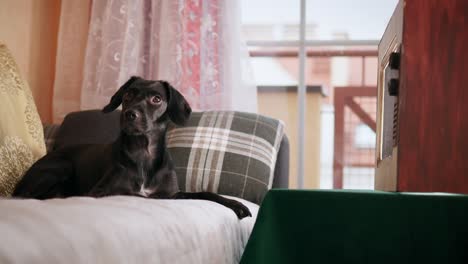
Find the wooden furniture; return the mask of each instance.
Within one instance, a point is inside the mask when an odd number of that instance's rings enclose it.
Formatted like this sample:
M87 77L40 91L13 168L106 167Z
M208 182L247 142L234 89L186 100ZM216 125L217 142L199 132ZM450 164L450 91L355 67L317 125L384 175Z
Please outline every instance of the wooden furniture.
M379 45L379 66L376 158L377 162L375 188L381 190L429 192L445 192L468 193L468 116L468 1L464 0L441 1L435 0L420 0L406 1L400 0Z

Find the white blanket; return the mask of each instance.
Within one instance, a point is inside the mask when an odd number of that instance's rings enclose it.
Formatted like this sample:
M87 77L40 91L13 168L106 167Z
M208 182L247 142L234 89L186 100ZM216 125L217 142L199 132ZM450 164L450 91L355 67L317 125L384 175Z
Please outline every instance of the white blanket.
M179 263L238 263L251 231L258 211L258 205L240 199L251 211L253 216L239 220L231 210L213 202L197 200L157 200L120 196L114 196L99 199L80 197L42 201L36 200L20 200L0 199L0 263Z

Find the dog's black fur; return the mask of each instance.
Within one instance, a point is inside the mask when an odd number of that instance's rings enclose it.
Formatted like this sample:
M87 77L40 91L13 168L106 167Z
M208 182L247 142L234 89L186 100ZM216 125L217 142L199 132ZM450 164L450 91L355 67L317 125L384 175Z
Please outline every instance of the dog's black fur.
M132 77L117 91L108 104L102 111L106 113L113 111L122 103L122 110L120 119L121 127L120 135L116 141L107 145L76 145L51 152L36 162L26 173L17 185L13 194L14 197L45 199L59 197L82 196L99 197L113 195L129 195L163 199L200 199L213 201L232 209L240 219L251 215L249 209L240 202L209 192L189 193L180 191L171 158L166 148L165 137L168 125L171 121L177 125L183 125L191 113L191 109L183 96L167 82L146 80L139 77Z

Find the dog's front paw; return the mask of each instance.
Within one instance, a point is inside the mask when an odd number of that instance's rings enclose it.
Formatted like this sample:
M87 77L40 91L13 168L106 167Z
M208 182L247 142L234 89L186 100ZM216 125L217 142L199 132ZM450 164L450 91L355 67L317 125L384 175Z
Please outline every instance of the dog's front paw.
M248 216L251 217L252 215L249 209L243 204L242 203L235 200L231 200L228 206L228 207L232 209L239 219L242 219Z

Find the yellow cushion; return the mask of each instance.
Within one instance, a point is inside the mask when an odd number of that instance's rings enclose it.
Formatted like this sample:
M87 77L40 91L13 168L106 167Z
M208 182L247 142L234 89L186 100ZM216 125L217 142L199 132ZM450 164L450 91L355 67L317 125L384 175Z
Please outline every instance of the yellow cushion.
M25 80L21 77L17 66L11 54L5 45L0 42L0 196L10 196L13 191L15 186L29 167L38 159L43 156L46 152L41 121L39 116L29 87Z

